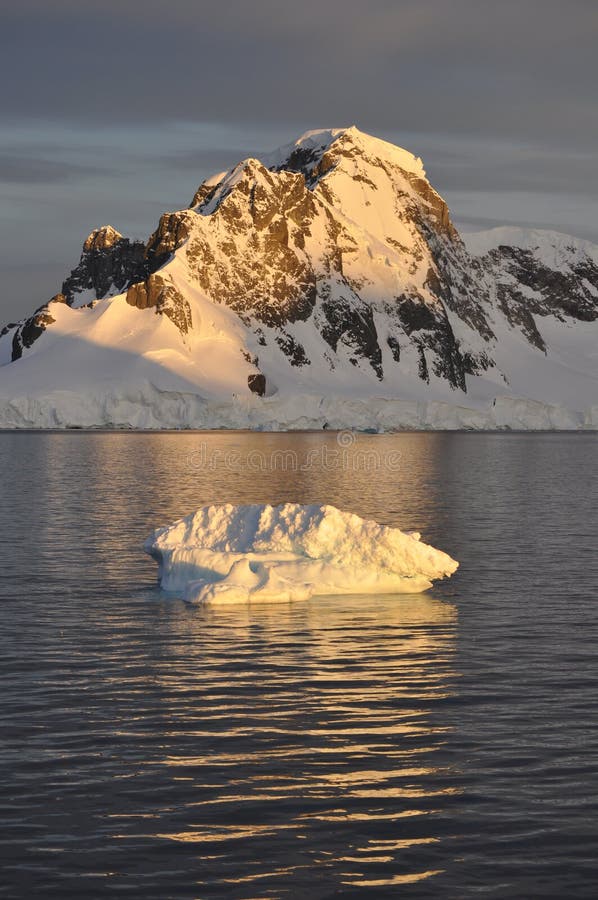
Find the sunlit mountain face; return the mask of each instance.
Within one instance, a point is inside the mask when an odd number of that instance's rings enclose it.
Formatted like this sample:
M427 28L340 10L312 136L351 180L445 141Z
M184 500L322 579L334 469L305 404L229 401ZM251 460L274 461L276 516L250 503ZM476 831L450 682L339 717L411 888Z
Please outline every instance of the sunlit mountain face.
M500 229L467 237L467 247L453 225L446 204L426 179L423 163L408 152L351 128L312 132L261 160L249 159L201 184L187 209L165 214L146 244L129 240L107 225L93 231L85 241L80 262L50 301L25 320L5 326L0 335L0 423L7 425L121 424L137 426L374 427L584 427L594 423L597 374L594 349L598 335L598 247L555 233Z

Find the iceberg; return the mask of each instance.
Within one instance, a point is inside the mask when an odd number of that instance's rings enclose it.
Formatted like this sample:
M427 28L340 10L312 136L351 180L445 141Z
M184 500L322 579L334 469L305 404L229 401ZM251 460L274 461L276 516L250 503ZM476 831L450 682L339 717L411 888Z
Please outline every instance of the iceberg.
M451 576L459 564L447 554L422 542L418 532L406 533L327 505L306 505L288 503L283 505L214 505L204 507L171 525L157 529L145 542L144 549L159 564L159 583L164 590L179 594L189 603L273 602L303 600L316 596L345 594L418 593L430 589L434 580Z

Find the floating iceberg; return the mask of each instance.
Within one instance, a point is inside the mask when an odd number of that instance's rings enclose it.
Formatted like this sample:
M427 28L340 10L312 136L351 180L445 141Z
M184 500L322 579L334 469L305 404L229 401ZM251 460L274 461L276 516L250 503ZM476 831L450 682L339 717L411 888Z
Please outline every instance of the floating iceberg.
M283 505L207 506L167 527L156 530L145 542L144 549L159 563L159 580L163 589L181 594L190 603L224 603L244 601L289 601L306 599L314 595L421 592L431 587L432 581L453 574L459 564L445 553L421 542L419 533L408 533L341 511L334 507L288 503Z

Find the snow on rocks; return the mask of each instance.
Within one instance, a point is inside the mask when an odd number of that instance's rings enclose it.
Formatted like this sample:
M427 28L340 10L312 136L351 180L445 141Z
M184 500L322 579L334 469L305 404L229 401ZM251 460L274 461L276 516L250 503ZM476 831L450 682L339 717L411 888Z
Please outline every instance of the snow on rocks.
M303 600L315 595L423 592L431 586L433 580L447 577L456 571L458 563L445 553L421 542L419 533L407 533L332 507L289 503L283 505L207 506L169 526L158 529L145 541L144 548L158 563L160 584L164 590L179 593L191 603L222 603L252 601L273 602Z
M408 429L596 429L598 318L598 245L550 232L505 228L459 238L446 204L427 181L421 161L408 152L350 127L306 133L297 141L260 160L249 159L201 184L189 209L164 214L147 244L126 239L108 225L96 230L86 239L80 261L48 303L23 320L0 329L0 428L247 428L259 430L338 429L393 431Z

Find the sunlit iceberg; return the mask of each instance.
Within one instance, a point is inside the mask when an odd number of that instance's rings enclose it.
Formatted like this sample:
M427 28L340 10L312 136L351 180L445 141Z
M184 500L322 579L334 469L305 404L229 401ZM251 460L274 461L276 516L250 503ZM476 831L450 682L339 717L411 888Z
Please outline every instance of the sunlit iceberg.
M177 593L192 603L224 603L246 601L291 601L332 594L419 593L431 587L433 581L453 574L459 564L447 554L421 542L419 533L406 533L327 505L304 505L289 503L282 505L207 506L169 526L158 529L145 541L144 548L159 564L159 581L164 590Z

